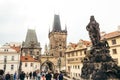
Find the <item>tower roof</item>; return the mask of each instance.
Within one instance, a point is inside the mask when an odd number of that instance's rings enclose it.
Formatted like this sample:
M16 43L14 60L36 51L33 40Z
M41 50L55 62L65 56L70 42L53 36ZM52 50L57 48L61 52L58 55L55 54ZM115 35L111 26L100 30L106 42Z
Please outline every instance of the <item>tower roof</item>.
M40 44L38 42L36 33L34 29L28 29L25 41L23 44L24 47L31 47L29 46L34 47L32 46L36 47L40 47Z
M60 19L59 15L56 15L55 13L54 18L53 27L52 31L54 32L58 32L61 31L61 26Z

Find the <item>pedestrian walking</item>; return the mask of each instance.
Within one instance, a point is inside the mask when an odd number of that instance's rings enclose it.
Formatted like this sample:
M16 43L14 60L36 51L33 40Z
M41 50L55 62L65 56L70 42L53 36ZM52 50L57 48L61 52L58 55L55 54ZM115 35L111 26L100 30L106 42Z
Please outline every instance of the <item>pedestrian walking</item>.
M26 76L27 80L28 80L29 75L27 71Z
M4 72L1 68L0 71L0 80L5 80L4 75L3 77Z
M20 80L24 80L25 78L25 73L22 71L20 74Z
M32 72L30 72L29 75L30 79L32 79Z
M36 80L41 80L41 74L40 70L38 70L36 71L37 77L36 75Z
M33 79L35 79L37 75L35 70L33 73Z
M61 71L60 72L58 79L60 80L63 80L63 75Z
M14 78L14 80L17 80L17 73L15 72L13 76Z
M54 74L53 73L53 78L54 80L58 80L58 76L59 74L57 70L56 70Z
M10 80L10 76L9 71L5 76L5 78L6 80Z
M41 80L45 80L45 75L43 74L41 78Z
M45 77L46 79L47 80L51 80L52 76L50 72L49 70Z

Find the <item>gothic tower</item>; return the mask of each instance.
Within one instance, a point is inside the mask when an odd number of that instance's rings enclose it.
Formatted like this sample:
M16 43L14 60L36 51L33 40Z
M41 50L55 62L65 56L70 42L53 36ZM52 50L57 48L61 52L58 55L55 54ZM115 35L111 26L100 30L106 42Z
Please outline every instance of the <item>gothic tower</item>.
M64 57L66 47L67 39L67 31L66 27L65 30L62 30L61 27L60 19L59 15L54 15L53 27L51 33L50 31L48 37L49 35L49 54L55 57Z
M25 42L22 43L22 55L24 55L28 54L32 56L33 57L38 59L41 53L41 50L40 43L38 42L36 33L34 29L28 29L26 37Z

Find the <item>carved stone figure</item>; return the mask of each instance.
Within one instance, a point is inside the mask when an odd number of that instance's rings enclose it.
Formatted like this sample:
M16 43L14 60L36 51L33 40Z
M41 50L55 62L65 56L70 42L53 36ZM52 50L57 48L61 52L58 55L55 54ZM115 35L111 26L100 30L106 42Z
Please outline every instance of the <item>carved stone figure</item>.
M90 52L86 52L85 57L83 60L83 66L81 72L82 70L81 77L88 80L92 79L95 80L107 80L113 78L116 80L120 80L120 67L118 66L117 65L110 55L109 53L110 53L109 47L110 48L108 43L106 39L103 39L101 42L100 37L101 39L100 35L99 22L98 24L94 18L94 16L91 16L90 21L86 28L89 33L89 36L91 40L92 44L92 46L90 50L88 51Z
M91 16L90 21L86 28L89 33L89 36L92 42L93 46L97 45L99 43L100 39L100 35L99 22L98 24L94 18L94 16Z

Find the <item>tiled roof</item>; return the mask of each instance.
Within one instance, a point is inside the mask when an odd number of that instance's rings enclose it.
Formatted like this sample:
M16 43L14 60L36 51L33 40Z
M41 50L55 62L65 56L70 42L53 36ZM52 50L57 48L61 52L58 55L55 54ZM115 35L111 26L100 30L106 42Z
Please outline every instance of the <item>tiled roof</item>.
M83 40L83 44L86 46L92 45L91 44L91 42L89 41Z
M20 52L20 48L21 50L20 46L16 47L14 46L12 46L10 47L18 52Z
M20 59L22 62L38 62L38 60L36 60L32 57L29 55L25 55L27 56L21 56Z
M74 43L70 43L70 45L72 48L76 48L77 46L78 45Z
M106 38L106 39L115 37L120 36L120 31L113 31L115 32L111 32L102 36L101 39Z
M90 41L82 40L81 40L83 44L83 45L87 46L91 45L91 42ZM70 43L71 47L75 49L79 44L80 43L76 44L74 43Z

